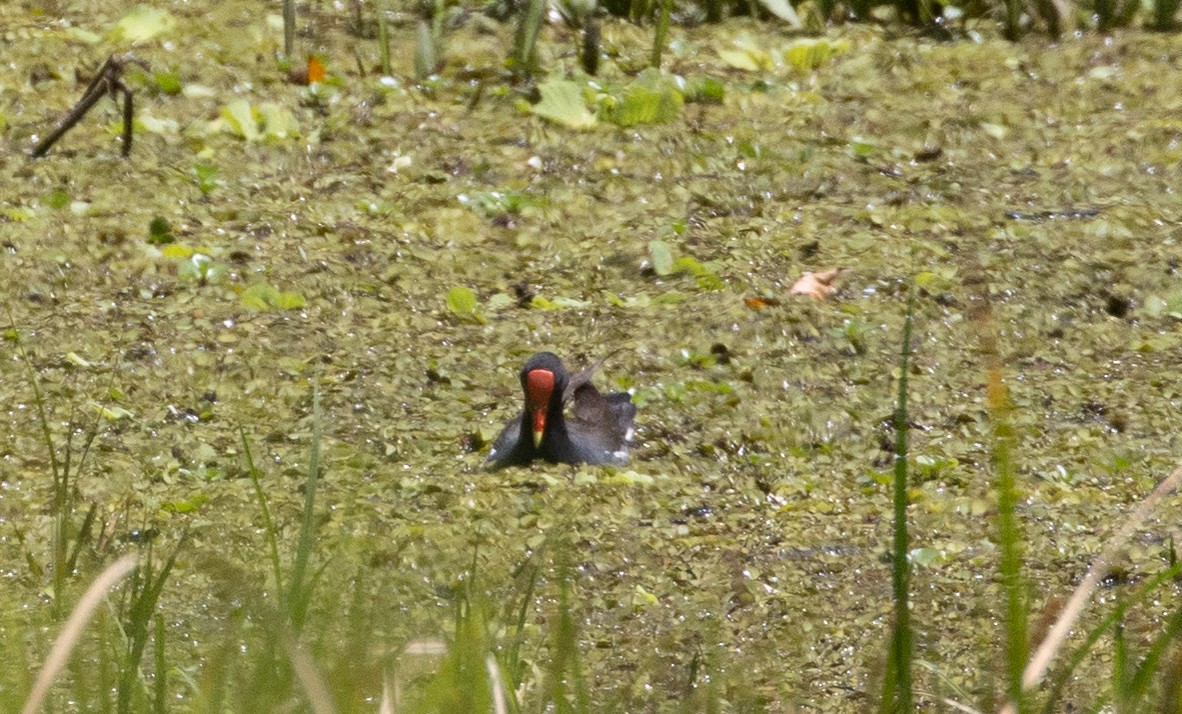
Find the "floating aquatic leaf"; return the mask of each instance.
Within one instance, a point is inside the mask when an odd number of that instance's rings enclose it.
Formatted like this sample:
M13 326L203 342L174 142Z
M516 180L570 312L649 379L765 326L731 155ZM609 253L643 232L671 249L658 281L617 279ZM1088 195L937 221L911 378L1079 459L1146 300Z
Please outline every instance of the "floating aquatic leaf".
M789 292L794 295L805 295L815 300L823 300L836 291L835 281L845 270L841 268L835 268L817 273L811 272L806 272L794 283Z
M96 44L102 40L102 36L92 31L79 27L75 26L66 28L63 33L65 37L82 42L86 44Z
M156 72L153 77L154 81L161 92L168 95L173 95L180 94L182 90L182 83L178 74L171 72Z
M449 290L446 299L446 303L450 312L462 321L476 323L484 323L485 319L481 313L478 299L474 291L464 286L457 286Z
M111 421L118 421L130 419L134 416L132 412L121 407L106 407L98 403L93 403L92 406L97 413L102 417Z
M300 127L291 109L275 103L263 103L258 108L257 112L261 120L264 136L269 139L285 139L300 136Z
M172 228L167 220L159 216L152 219L149 225L149 232L148 243L155 245L161 245L175 243L175 237L172 232Z
M254 310L267 311L274 309L285 310L300 309L306 305L306 300L302 295L296 292L290 292L280 291L265 283L257 283L244 290L240 296L240 300L244 306Z
M70 197L68 192L60 188L53 190L47 200L47 205L52 208L59 209L67 207L70 203Z
M569 308L582 309L590 306L592 304L588 301L565 297L555 297L552 304L556 307L561 308Z
M523 208L538 204L538 200L519 191L510 189L509 190L475 191L457 196L460 203L466 206L480 211L489 217L520 214Z
M199 492L186 499L165 502L161 504L161 508L166 512L177 513L192 513L197 511L209 500L209 496L203 492Z
M257 119L249 103L244 99L235 99L222 108L221 113L222 118L233 133L248 141L257 141L261 136Z
M192 247L182 244L175 243L167 245L161 249L161 255L166 258L181 260L186 259L194 255L195 251Z
M75 366L83 368L89 368L94 365L90 362L76 353L71 351L66 354L66 361Z
M717 51L720 58L729 65L735 68L750 71L765 71L774 68L774 61L772 55L747 37L735 40L732 47L722 48Z
M550 79L538 86L542 99L530 109L533 113L553 122L575 129L585 129L596 125L596 117L588 110L581 85L573 81L560 79Z
M25 222L36 216L35 212L31 208L23 207L9 206L0 208L0 216L9 221L16 222Z
M174 135L178 133L180 128L178 122L173 119L163 119L140 113L135 118L135 127L139 130L159 135Z
M194 280L201 284L215 283L225 276L226 272L225 266L216 262L209 255L193 251L189 257L178 262L178 277L190 280Z
M273 301L273 305L276 309L285 310L295 310L300 309L306 306L306 300L302 294L292 291L278 291L274 294Z
M193 171L197 185L203 196L208 196L221 182L218 176L218 171L217 167L209 164L201 163L197 163L193 165Z
M672 249L669 244L664 241L655 240L650 242L648 246L650 261L653 271L659 276L669 276L673 271L673 263L674 261Z
M145 5L141 5L134 8L120 19L116 24L113 33L115 38L133 44L146 41L173 30L176 24L176 20L167 10Z
M845 40L834 41L827 38L802 38L791 43L783 52L783 58L787 64L802 72L811 71L830 61L833 57L849 49L850 43Z
M686 102L714 104L722 102L725 96L725 85L720 81L712 77L701 75L687 78L684 94Z
M685 99L672 79L662 74L657 69L649 68L640 74L637 79L625 88L621 97L614 101L602 103L599 116L606 121L625 127L630 126L667 123L678 118Z
M917 548L912 550L908 554L908 560L914 565L918 567L926 567L942 563L947 560L947 554L938 549L930 548Z
M989 122L981 122L980 126L984 133L993 138L999 140L1005 139L1009 132L1009 129L1005 126L1000 124Z

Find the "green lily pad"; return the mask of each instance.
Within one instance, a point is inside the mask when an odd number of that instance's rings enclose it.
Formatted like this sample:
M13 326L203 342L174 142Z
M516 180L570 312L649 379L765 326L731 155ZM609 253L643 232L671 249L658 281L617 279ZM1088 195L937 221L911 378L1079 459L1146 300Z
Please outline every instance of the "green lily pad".
M172 31L176 25L176 18L166 10L146 5L141 5L134 8L117 22L112 33L115 38L133 44L148 41L158 36Z
M531 107L531 111L535 114L555 123L575 129L585 129L596 125L596 116L588 110L581 85L573 81L560 79L551 79L539 85L538 89L542 97L541 101Z

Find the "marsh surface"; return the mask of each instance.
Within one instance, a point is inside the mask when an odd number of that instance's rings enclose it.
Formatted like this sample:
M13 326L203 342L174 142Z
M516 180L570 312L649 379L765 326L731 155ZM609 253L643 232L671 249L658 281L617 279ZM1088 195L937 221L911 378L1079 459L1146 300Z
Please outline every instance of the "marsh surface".
M597 702L639 712L674 708L694 668L707 666L725 701L775 709L861 710L877 690L890 615L890 420L908 281L919 276L912 382L913 526L919 656L983 700L994 690L1000 616L983 372L970 319L976 279L986 277L1014 401L1028 574L1035 606L1075 583L1113 525L1178 459L1182 294L1177 163L1182 154L1182 96L1177 38L1136 33L1011 44L992 37L944 44L855 26L840 34L850 47L816 70L739 69L719 59L718 48L779 49L791 39L767 25L736 22L673 32L665 70L722 83L722 103L687 103L668 124L575 131L534 116L501 72L512 29L471 19L448 29L441 77L413 82L411 13L395 22L393 78L381 78L372 31L323 3L303 15L299 45L324 57L330 81L313 88L290 85L274 63L283 30L254 3L169 3L174 25L135 47L154 71L176 75L179 92L133 75L140 126L130 160L119 159L118 107L105 101L41 161L25 156L85 87L85 71L128 45L107 35L132 4L60 3L52 16L21 6L1 21L0 294L41 383L57 444L99 426L77 485L85 501L98 503L105 533L81 561L78 590L116 553L138 547L128 533L154 531L161 551L190 534L161 600L176 666L200 681L203 663L274 595L259 513L237 430L246 432L284 538L297 530L311 439L313 381L320 383L324 427L317 563L328 563L313 603L321 661L329 670L351 631L342 613L363 602L370 659L352 663L362 692L377 696L381 666L409 640L448 631L454 588L472 562L497 616L510 623L521 563L544 568L529 619L530 659L541 663L558 590L554 553L566 549L584 665ZM631 389L640 408L632 465L622 469L551 467L480 472L484 445L521 406L517 372L528 355L548 348L578 368L616 350L597 379L601 386ZM29 567L49 551L49 457L35 413L28 368L6 339L0 375L4 438L0 451L0 552L6 632L28 638L32 662L48 649L46 577ZM648 60L650 30L605 23L603 83L626 83ZM1159 571L1179 507L1170 502L1126 554L1127 583ZM803 271L848 267L833 297L818 303L787 292ZM243 140L222 111L238 99L276 114L256 141ZM553 27L544 32L543 65L557 73L577 67L574 36ZM478 312L456 315L446 300L456 286L475 292ZM155 218L168 222L175 244L149 241ZM1150 633L1167 603L1137 614Z

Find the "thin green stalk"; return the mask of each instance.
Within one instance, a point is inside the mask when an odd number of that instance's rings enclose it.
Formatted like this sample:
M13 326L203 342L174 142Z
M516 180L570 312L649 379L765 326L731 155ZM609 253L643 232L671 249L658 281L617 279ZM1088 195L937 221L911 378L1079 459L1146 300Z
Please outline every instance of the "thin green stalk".
M438 65L438 58L434 38L429 25L426 21L420 21L417 27L414 57L415 75L418 80L424 80L434 74Z
M1124 623L1119 621L1114 629L1113 663L1112 661L1113 672L1112 691L1117 714L1133 714L1129 708L1130 700L1129 690L1132 676L1132 669L1127 641L1124 635Z
M669 27L672 7L672 0L659 0L659 8L654 38L654 43L651 55L650 64L654 69L660 69L663 51L666 43L666 39Z
M536 46L544 14L545 0L528 0L525 12L522 16L516 32L512 62L512 71L519 76L531 76L537 72L537 55Z
M1141 701L1149 690L1153 677L1161 668L1161 662L1169 646L1175 642L1182 631L1182 608L1178 608L1170 615L1165 628L1153 641L1148 652L1135 668L1131 668L1124 683L1125 689L1120 694L1124 701L1118 700L1118 704L1123 704L1124 711L1136 712L1145 711L1148 707L1142 705Z
M285 56L289 62L292 58L294 47L296 17L295 0L283 0L284 40L284 48Z
M153 699L153 714L164 714L168 711L167 700L167 678L168 670L165 651L166 634L163 614L155 613L155 629L154 636L155 656L154 667L155 665L154 682L155 695Z
M1020 713L1026 710L1022 679L1028 656L1027 619L1027 604L1023 594L1021 535L1016 512L1019 496L1012 453L1014 437L1007 391L998 370L990 369L990 408L994 429L993 463L995 472L998 505L997 524L1000 549L1000 575L1005 594L1006 672L1008 694Z
M884 681L881 711L899 714L914 710L912 666L913 646L913 634L910 619L909 591L910 573L907 515L909 478L908 469L908 389L915 296L915 289L913 281L909 289L899 366L899 378L894 423L896 439L895 448L893 499L894 529L892 560L892 586L895 614L887 671Z
M310 599L312 587L307 578L307 572L315 535L315 499L320 476L319 457L322 421L320 398L319 376L316 377L313 393L313 432L307 480L305 486L305 501L301 526L288 594L288 610L293 631L297 634L302 630Z
M9 311L11 331L16 349L28 372L43 441L49 454L52 480L52 509L54 524L51 549L52 569L53 612L59 619L63 613L62 604L67 569L69 542L69 511L73 510L70 501L68 456L70 452L67 447L67 461L65 466L59 461L46 408L46 403L40 387L38 376L30 358L21 341L13 316Z
M1171 567L1155 576L1139 588L1137 593L1130 597L1120 599L1113 611L1088 631L1086 639L1075 648L1065 665L1057 669L1049 687L1042 714L1050 714L1062 706L1062 692L1068 682L1072 680L1076 670L1093 650L1100 638L1122 620L1129 609L1140 604L1166 583L1174 580L1182 571L1182 563L1174 563Z
M239 431L248 473L253 485L263 521L264 531L275 580L276 593L278 602L284 602L284 587L281 560L279 555L277 530L271 516L266 495L261 482L244 429L239 425Z
M1006 39L1013 41L1017 41L1021 36L1021 17L1023 13L1023 0L1004 0L1005 11L1005 19L1003 32Z
M379 46L381 68L384 76L392 76L392 66L390 56L390 47L389 30L385 6L379 7L378 16Z
M578 652L577 631L571 610L570 597L570 577L569 554L561 548L558 554L559 588L558 619L553 631L552 656L546 686L546 702L558 712L574 712L581 714L590 711L590 701ZM574 688L574 705L569 701L567 689L571 683Z
M1022 538L1016 511L1020 497L1013 457L1014 432L1011 416L1013 406L1004 380L996 327L993 320L987 279L982 269L978 267L979 274L971 280L978 288L971 320L976 329L979 346L985 368L986 406L992 428L992 449L991 460L994 473L994 488L997 495L997 535L1000 552L999 573L1005 601L1005 647L1004 666L1007 697L1019 714L1029 711L1029 703L1023 685L1023 675L1029 656L1029 644L1027 632L1028 609L1023 589L1024 583L1021 573L1023 558L1021 548Z
M1176 28L1175 16L1179 6L1179 0L1155 0L1153 4L1154 21L1153 28L1159 31L1169 31Z
M187 533L181 538L160 572L154 575L151 546L147 552L144 563L136 569L131 582L129 607L121 619L124 623L127 641L124 659L120 664L120 677L118 689L117 711L121 714L128 714L131 710L131 694L140 672L140 668L150 629L164 585L187 538Z

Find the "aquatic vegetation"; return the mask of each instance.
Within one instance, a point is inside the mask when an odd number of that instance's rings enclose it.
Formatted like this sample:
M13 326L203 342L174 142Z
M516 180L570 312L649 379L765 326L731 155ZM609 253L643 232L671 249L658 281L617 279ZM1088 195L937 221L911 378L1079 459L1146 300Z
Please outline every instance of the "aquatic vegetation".
M948 39L898 28L892 8L864 8L884 22L825 28L821 6L792 6L810 37L789 36L756 5L714 7L729 22L700 26L676 3L653 69L655 3L627 7L641 25L599 14L595 75L580 55L581 27L538 19L529 48L513 49L518 18L455 5L433 13L447 49L415 69L420 13L308 6L290 57L281 10L230 2L177 6L135 48L150 68L123 77L137 98L136 152L120 158L121 107L104 100L41 160L28 157L112 51L128 2L50 21L17 4L7 79L0 79L3 293L12 320L1 344L6 437L0 452L0 560L7 578L0 624L0 710L19 710L63 620L111 562L166 553L110 593L126 609L97 610L48 696L53 709L117 710L120 690L131 711L313 709L371 712L384 693L408 709L499 702L529 710L788 710L822 702L836 711L872 709L888 672L909 672L916 707L944 698L990 711L1009 696L1030 708L1152 707L1170 698L1179 598L1170 529L1180 505L1159 499L1154 521L1128 515L1175 465L1181 303L1176 271L1178 89L1160 79L1177 58L1176 37L1137 31L1010 43L996 34L1001 15L943 14ZM515 372L530 353L556 349L583 365L618 347L601 379L641 406L629 466L478 470L497 431L521 406ZM1095 562L1100 595L1075 620L1041 691L1015 695L1022 653ZM986 295L994 312L996 371L984 369L972 311ZM900 603L908 605L912 646L888 649ZM840 269L840 278L793 295L798 279ZM996 379L1003 376L1009 402L987 402ZM1037 27L1019 2L1018 31ZM1010 458L998 459L999 415ZM908 538L894 541L902 511Z

